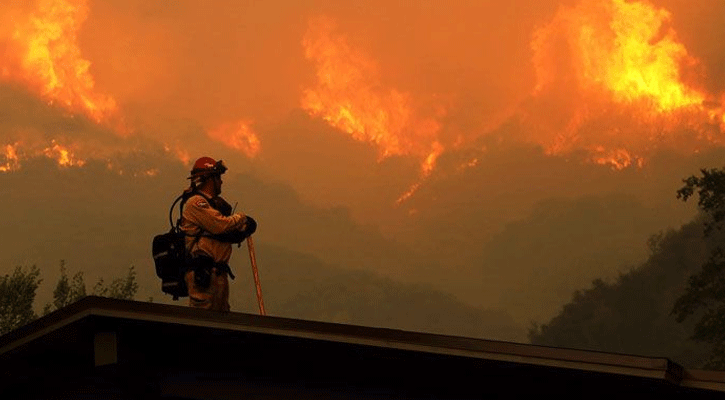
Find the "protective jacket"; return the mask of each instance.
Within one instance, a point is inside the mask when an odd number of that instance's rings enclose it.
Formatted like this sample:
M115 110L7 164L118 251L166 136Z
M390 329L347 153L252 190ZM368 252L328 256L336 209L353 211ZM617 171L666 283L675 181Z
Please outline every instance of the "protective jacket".
M199 194L195 194L188 198L183 209L180 228L186 234L185 241L187 253L191 256L187 263L187 271L184 276L188 290L190 306L194 307L219 311L226 311L230 309L229 300L229 285L228 276L233 276L228 264L232 249L232 244L244 240L247 228L253 227L251 234L256 227L254 220L241 214L232 214L232 207L219 197L209 198Z
M248 218L244 215L239 213L226 216L212 206L206 198L197 194L192 196L187 200L183 210L180 227L186 234L186 248L191 257L206 256L211 257L216 263L228 264L232 250L232 243L219 240L211 235L216 235L242 231Z

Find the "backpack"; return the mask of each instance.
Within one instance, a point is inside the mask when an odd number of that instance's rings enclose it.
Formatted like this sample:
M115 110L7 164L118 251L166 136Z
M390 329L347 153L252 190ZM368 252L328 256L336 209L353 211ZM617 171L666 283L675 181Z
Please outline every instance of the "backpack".
M178 300L179 297L184 297L188 296L188 289L184 277L186 270L186 253L185 242L186 234L180 229L181 215L185 201L193 194L185 193L177 198L173 203L169 212L169 220L171 228L168 232L154 236L152 243L152 254L154 261L157 276L162 280L162 291L167 294L173 296L173 300ZM175 226L172 219L173 209L180 200L182 200L180 207L180 215Z

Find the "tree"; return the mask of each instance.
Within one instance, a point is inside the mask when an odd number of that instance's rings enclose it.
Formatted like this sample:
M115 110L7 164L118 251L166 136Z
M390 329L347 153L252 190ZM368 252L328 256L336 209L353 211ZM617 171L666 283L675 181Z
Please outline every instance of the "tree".
M129 300L133 299L138 289L138 284L136 281L136 274L134 266L131 266L125 278L114 278L109 285L105 286L102 278L98 281L94 287L94 294L99 296L108 297L116 299L124 299Z
M86 288L82 271L77 273L69 280L66 272L65 261L61 260L60 265L61 275L53 293L53 302L45 305L43 313L44 315L73 303L86 296ZM132 265L128 271L126 277L113 279L110 284L106 285L103 278L99 278L93 289L93 295L118 299L133 299L138 289L135 269Z
M7 333L28 323L37 318L33 306L37 289L42 281L39 277L41 272L35 265L28 269L17 266L13 273L0 277L0 335ZM61 259L60 264L61 275L53 292L53 301L45 305L43 309L43 315L64 307L81 299L86 296L86 288L83 273L79 272L69 279L65 261ZM135 268L131 265L126 276L121 278L115 278L107 286L101 277L94 287L93 294L95 295L120 299L133 299L138 289Z
M6 333L30 322L37 317L33 309L33 304L38 286L42 282L39 278L40 272L36 266L33 266L28 270L17 266L12 275L6 275L0 278L0 335Z
M717 240L710 240L709 258L704 262L700 271L690 277L684 294L677 299L671 312L676 316L678 322L682 322L689 317L696 315L699 319L695 326L693 340L710 343L713 347L711 357L706 366L715 369L725 369L725 251L720 244L725 213L725 169L701 169L701 176L691 176L682 181L686 184L677 192L677 198L686 201L697 193L698 199L698 208L704 213L704 237L711 238L719 233Z
M72 303L77 301L86 296L86 290L82 271L75 274L70 282L69 281L66 271L65 261L61 259L60 264L61 275L53 292L53 302L48 304L44 307L43 314L45 315L53 311L64 307Z

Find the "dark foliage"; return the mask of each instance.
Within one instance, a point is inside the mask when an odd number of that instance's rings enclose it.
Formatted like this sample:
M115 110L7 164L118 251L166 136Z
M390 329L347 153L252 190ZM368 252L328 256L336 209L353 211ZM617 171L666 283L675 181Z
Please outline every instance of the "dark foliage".
M694 327L692 323L678 323L671 314L672 306L685 290L684 283L704 262L715 238L705 241L702 236L703 223L699 220L683 226L678 230L655 235L649 240L650 257L641 265L621 275L613 283L595 280L590 288L576 292L571 300L554 319L543 325L534 325L529 332L529 338L533 344L635 354L670 358L688 367L703 367L712 349L710 345L690 340Z
M43 315L64 307L81 299L86 296L86 287L83 272L77 272L70 281L68 277L65 265L65 261L61 259L60 264L61 275L53 292L53 302L45 305ZM120 299L133 299L137 292L139 286L136 280L136 275L135 268L131 265L125 277L113 279L110 283L106 284L103 278L100 278L95 285L92 294L98 296Z
M36 292L41 282L39 269L35 266L28 269L17 266L13 273L0 277L0 335L7 333L28 323L37 318L34 308ZM46 304L43 310L43 314L47 314L70 304L86 296L86 292L83 273L79 272L69 279L66 269L65 262L61 259L60 264L61 274L53 292L53 302ZM134 267L130 267L126 277L114 279L110 284L105 284L101 278L94 288L94 295L123 299L133 299L138 289Z
M28 323L37 317L33 309L33 304L35 297L37 288L41 282L39 278L40 273L37 267L34 266L28 269L17 267L12 274L5 275L0 278L0 335L8 332Z
M725 217L725 169L701 169L701 176L691 176L684 180L685 185L677 192L677 196L684 201L697 194L698 198L698 207L705 216L704 225L704 235L712 243L707 260L703 263L700 271L690 277L685 293L676 301L672 311L680 323L692 316L699 316L692 339L713 345L713 351L707 366L716 369L725 369L725 251L722 247L723 239L722 230Z

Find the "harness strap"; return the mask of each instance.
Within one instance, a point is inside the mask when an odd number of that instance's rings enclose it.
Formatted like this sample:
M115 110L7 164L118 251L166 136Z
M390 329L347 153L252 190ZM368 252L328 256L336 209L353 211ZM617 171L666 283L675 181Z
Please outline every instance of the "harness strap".
M180 206L179 217L175 228L177 231L181 231L180 227L183 214L183 208L186 202L195 194L202 196L213 208L213 204L210 198L203 193L194 188L190 191L182 193L173 203L170 212L170 222L172 219L171 215L174 207L179 200L182 200ZM215 235L210 232L206 231L201 227L199 227L200 233L193 235L184 233L186 236L190 236L195 238L190 247L191 250L199 241L202 236L207 237L214 238L218 235ZM232 272L228 264L217 263L212 261L212 266L217 268L219 270L228 273L231 279L235 279L235 276ZM188 254L192 259L200 257L191 257L191 254ZM172 223L172 230L174 227Z
M215 262L212 258L206 255L200 255L195 257L191 258L189 265L192 269L202 268L211 272L211 268L215 268L221 273L227 273L232 280L236 278L228 264L224 263L219 263Z

